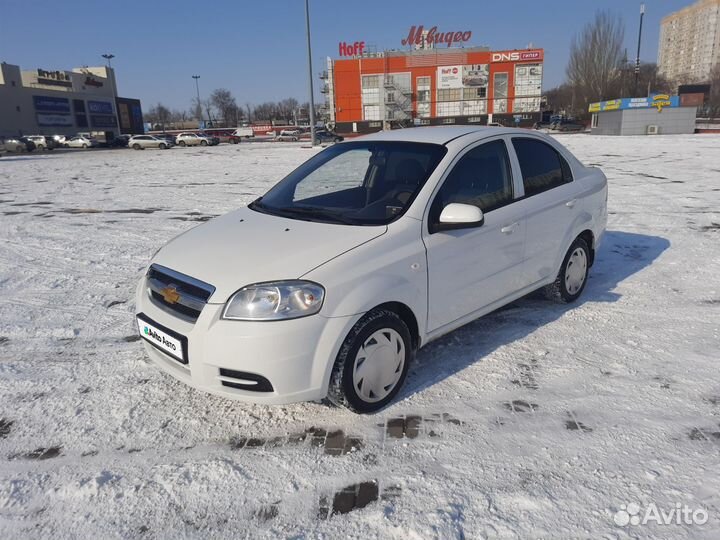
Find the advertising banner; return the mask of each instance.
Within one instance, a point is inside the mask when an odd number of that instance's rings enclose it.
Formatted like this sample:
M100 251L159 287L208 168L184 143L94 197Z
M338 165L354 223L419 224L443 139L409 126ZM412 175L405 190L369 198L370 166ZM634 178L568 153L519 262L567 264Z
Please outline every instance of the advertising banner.
M57 114L37 113L37 122L38 126L51 127L69 127L73 126L73 122L72 117L68 115Z
M115 116L90 115L91 122L93 127L106 128L117 128L117 121Z
M95 114L105 114L110 115L114 114L114 111L111 102L91 101L87 101L89 112Z
M463 71L462 66L442 66L437 68L437 89L462 88L463 84Z
M489 78L489 64L479 64L477 65L465 65L462 69L462 85L469 87L484 87L488 86Z
M655 108L660 112L665 108L672 108L681 106L680 97L663 94L658 94L645 98L624 98L594 103L589 104L589 112L635 109L646 108Z
M46 96L38 96L33 96L34 107L37 112L65 113L70 114L70 107L69 100L65 98L52 97Z

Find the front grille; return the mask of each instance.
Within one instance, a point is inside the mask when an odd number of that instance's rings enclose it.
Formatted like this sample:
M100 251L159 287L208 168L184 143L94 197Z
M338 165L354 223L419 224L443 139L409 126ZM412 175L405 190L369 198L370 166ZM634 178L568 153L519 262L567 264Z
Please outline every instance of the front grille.
M204 282L162 266L153 264L147 272L146 279L149 297L156 303L165 309L193 321L197 319L205 305L214 292L216 288Z
M250 373L220 368L219 371L221 383L224 386L244 390L259 392L273 392L273 387L269 380L262 376Z

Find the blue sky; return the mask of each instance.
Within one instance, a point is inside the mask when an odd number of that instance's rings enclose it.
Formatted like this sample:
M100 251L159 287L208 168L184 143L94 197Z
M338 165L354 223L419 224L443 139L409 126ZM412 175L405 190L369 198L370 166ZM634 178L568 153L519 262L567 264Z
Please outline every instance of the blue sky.
M141 98L146 109L159 101L172 108L188 109L195 94L193 74L201 75L200 88L205 97L213 88L230 88L240 104L295 97L301 101L308 100L303 0L237 0L195 1L115 0L36 0L28 1L2 0L0 16L0 60L19 65L24 69L67 69L83 65L101 65L103 52L114 53L120 96ZM471 45L487 45L494 49L522 48L531 43L546 50L544 88L555 86L563 80L570 39L601 7L617 13L624 19L629 57L635 56L640 2L629 0L586 1L580 0L507 0L495 1L469 0L361 0L310 0L313 37L313 68L316 75L323 68L326 55L337 57L338 41L364 41L381 49L399 48L411 25L438 26L439 31L472 30ZM641 58L656 62L660 18L688 4L692 0L647 0ZM316 93L316 102L323 97Z

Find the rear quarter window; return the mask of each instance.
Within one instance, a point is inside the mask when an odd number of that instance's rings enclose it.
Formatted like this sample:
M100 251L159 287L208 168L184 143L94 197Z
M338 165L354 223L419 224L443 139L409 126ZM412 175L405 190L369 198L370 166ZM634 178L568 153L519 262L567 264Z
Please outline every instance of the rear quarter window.
M535 195L573 181L571 168L563 156L550 145L540 140L527 138L513 138L512 142L520 165L526 198Z

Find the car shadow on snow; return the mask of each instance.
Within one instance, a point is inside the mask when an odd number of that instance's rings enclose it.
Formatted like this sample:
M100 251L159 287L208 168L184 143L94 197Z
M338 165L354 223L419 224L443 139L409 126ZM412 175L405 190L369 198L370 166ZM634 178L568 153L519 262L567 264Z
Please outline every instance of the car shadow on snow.
M407 398L441 381L483 358L498 348L528 335L539 328L556 320L569 310L575 309L587 302L616 302L622 295L615 291L618 284L649 266L670 246L670 241L661 237L618 231L606 231L589 276L587 285L579 300L572 304L557 304L547 300L536 293L532 293L460 328L433 342L419 351L415 363L411 366L407 381L398 396L398 400ZM436 361L440 356L443 362Z

